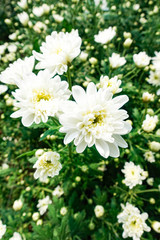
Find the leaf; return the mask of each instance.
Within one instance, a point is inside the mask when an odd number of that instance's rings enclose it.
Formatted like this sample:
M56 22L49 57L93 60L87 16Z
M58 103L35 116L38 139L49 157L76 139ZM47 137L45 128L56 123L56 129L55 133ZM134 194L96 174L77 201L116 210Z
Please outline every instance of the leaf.
M48 135L50 136L54 134L56 130L60 128L60 126L57 126L51 129L47 129L49 130L45 131L43 135L40 139L40 141L44 140Z
M15 159L17 159L21 158L25 156L31 156L35 154L36 150L35 148L34 150L24 153L20 155Z

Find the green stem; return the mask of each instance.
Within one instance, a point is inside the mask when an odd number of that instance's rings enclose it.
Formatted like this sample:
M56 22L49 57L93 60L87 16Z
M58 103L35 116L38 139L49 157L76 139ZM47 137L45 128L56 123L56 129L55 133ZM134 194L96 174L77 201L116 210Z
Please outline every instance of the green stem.
M150 189L146 190L143 190L135 192L137 194L141 193L154 192L160 192L158 189Z
M132 70L122 77L124 78L131 74L132 73L137 69L135 68L132 69Z
M71 75L69 65L68 67L67 72L67 79L69 86L69 90L73 89L72 88L72 86Z
M69 157L72 162L72 145L70 143L68 146L69 153Z

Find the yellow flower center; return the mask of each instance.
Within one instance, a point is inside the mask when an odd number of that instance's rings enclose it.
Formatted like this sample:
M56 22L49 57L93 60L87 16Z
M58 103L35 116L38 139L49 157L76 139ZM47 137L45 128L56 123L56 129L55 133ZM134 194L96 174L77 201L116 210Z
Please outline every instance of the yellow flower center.
M54 97L48 92L48 91L44 89L40 90L41 89L38 90L34 89L33 92L33 96L32 101L35 102L40 102L42 100L48 101Z

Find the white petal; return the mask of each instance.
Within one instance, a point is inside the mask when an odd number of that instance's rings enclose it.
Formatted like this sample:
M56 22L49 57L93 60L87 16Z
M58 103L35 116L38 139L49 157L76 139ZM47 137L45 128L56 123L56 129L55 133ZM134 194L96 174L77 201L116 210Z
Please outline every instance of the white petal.
M31 114L27 116L23 116L22 119L22 124L27 127L32 125L32 124L34 120L34 114Z
M120 95L122 96L115 97L113 100L113 101L118 107L118 108L122 107L125 103L129 101L129 100L128 96L124 95Z
M89 96L93 94L94 95L95 95L97 91L96 86L93 82L92 82L88 84L87 89L87 95Z
M123 148L127 148L128 146L128 145L124 139L119 135L113 135L114 138L117 145Z
M119 157L120 154L119 149L117 145L112 143L108 143L109 148L110 152L110 156L112 157L116 157L114 158Z
M78 145L76 149L76 150L78 153L82 153L85 149L87 145L85 141L83 141L79 144Z
M107 158L109 155L109 150L108 143L104 142L106 141L100 140L96 140L95 147L96 145L97 150L100 154L101 155L105 158Z
M65 137L64 140L64 144L66 145L72 141L72 140L78 136L78 132L76 131L72 131L74 132L68 132Z
M83 88L79 86L75 86L73 87L72 88L72 93L73 97L77 103L82 101L80 100L83 99L85 96L85 92Z

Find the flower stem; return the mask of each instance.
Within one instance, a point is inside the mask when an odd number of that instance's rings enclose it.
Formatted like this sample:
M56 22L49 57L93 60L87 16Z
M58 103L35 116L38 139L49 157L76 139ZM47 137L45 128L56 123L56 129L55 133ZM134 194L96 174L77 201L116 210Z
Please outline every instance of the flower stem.
M67 74L67 79L69 86L69 90L73 89L72 88L72 83L71 78L70 67L68 65Z
M149 190L145 190L137 191L136 194L142 193L153 192L160 192L158 189L147 189Z

